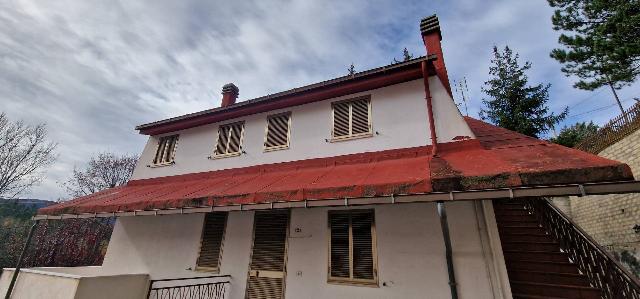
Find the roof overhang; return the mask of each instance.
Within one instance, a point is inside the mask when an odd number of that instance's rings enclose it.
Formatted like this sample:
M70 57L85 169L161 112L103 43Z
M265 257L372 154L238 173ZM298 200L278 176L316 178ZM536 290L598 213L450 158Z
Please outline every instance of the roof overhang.
M309 103L346 95L384 87L417 79L423 77L421 66L423 61L432 62L437 58L434 54L427 57L421 57L404 62L381 67L358 73L329 80L237 103L229 106L216 108L137 126L136 130L145 135L157 135L195 127L240 117ZM429 69L429 75L435 75L435 70L431 65Z
M143 210L115 212L49 215L36 215L31 219L36 220L73 219L133 216L165 215L182 214L205 213L217 211L241 211L325 207L354 206L388 204L440 202L455 201L466 201L500 199L512 199L536 197L553 197L599 195L611 194L640 193L640 181L623 181L621 182L610 182L575 184L540 186L461 191L441 192L436 192L421 194L402 194L379 197L338 198L330 199L309 199L293 202L289 201L262 203L228 205L220 206L189 206L178 208Z

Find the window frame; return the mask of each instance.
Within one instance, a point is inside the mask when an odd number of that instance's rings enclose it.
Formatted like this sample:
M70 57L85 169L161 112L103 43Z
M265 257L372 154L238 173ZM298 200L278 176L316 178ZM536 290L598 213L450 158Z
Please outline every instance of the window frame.
M175 164L175 155L178 144L180 134L173 134L171 135L159 136L155 149L153 158L149 167L158 167L167 166ZM163 162L156 162L156 158L161 147L163 142L170 139L174 137L175 139L172 151L170 154L169 159L171 161Z
M218 125L217 135L216 142L213 150L213 154L209 157L212 159L216 159L239 156L243 153L243 142L245 130L245 121L244 120ZM239 150L236 152L230 153L218 154L217 151L220 140L220 136L221 128L234 125L239 123L241 126L241 130L239 138L239 142L238 146ZM230 136L229 134L227 141L226 149L228 152L229 146Z
M327 238L328 246L327 283L333 284L359 286L374 287L379 287L377 243L377 237L375 215L375 209L352 209L350 210L329 210L327 216L328 240ZM364 211L372 213L371 233L373 272L373 279L369 279L353 278L353 230L351 220L349 224L349 268L350 276L349 278L341 277L333 277L331 274L331 239L332 235L331 226L331 214L351 214L353 210L360 212ZM352 219L350 215L348 219Z
M331 103L331 137L330 142L336 142L363 138L372 137L373 135L372 116L372 108L371 95L366 95L337 101ZM368 132L354 134L352 133L353 121L352 113L353 109L353 105L349 103L349 135L341 136L335 136L335 106L339 104L356 102L362 100L366 100L368 107Z
M291 136L291 132L292 114L290 110L286 112L278 113L267 116L267 120L265 128L264 140L263 145L263 151L268 152L288 149L290 148ZM287 141L286 145L282 145L270 147L267 147L268 136L269 132L269 120L276 117L284 116L284 115L288 116L287 127Z
M203 239L205 233L206 225L206 215L210 213L205 213L205 217L203 221L197 258L196 258L194 270L200 272L204 272L217 274L220 273L220 268L222 263L222 259L225 239L227 226L229 217L229 212L209 212L212 213L224 213L225 220L224 221L224 225L222 229L222 234L221 238L219 251L218 256L217 266L215 267L202 266L198 265L200 257L202 253Z

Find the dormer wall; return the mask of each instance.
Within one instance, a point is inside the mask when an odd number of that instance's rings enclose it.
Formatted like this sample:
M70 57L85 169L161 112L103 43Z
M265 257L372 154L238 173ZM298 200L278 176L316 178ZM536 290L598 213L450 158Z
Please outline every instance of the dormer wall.
M424 81L420 79L399 84L297 106L260 113L221 122L150 137L141 155L133 175L132 180L245 167L259 165L378 151L425 146L430 144L429 124L424 91ZM370 97L371 135L353 139L335 140L333 136L332 103L360 97ZM436 76L431 76L429 80L434 101L434 117L438 133L438 142L450 142L457 136L473 136L444 86ZM290 136L289 147L281 150L265 150L265 136L268 116L280 113L290 113ZM241 154L218 158L214 153L217 146L219 127L238 122L244 122ZM161 165L154 165L159 142L164 136L179 135L173 149L172 162Z

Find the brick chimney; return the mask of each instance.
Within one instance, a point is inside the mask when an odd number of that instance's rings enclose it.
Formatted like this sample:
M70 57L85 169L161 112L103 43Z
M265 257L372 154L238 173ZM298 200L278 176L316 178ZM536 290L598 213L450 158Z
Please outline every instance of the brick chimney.
M436 15L432 15L421 20L420 27L422 38L428 55L437 55L437 60L433 62L437 75L449 94L452 95L450 85L442 51L441 44L442 36L438 19Z
M222 99L221 107L226 107L235 104L237 98L239 94L239 90L237 86L236 86L232 83L228 83L223 86L222 91L223 98Z

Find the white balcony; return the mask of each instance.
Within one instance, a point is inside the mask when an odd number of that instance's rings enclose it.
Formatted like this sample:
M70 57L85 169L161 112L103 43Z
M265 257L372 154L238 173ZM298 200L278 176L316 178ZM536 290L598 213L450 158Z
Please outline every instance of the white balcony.
M149 274L114 274L104 273L100 267L72 267L67 268L59 267L44 267L38 268L21 269L12 293L12 298L20 299L41 298L63 299L92 298L100 299L105 298L142 298L146 295L149 283ZM0 294L5 295L15 270L9 268L4 270L0 279Z
M125 299L168 298L228 299L230 277L226 275L206 276L150 280L149 275L144 273L134 274L122 274L108 273L101 267L43 267L22 269L19 274L11 298L18 299L44 298L57 299L78 299L89 298L93 299L120 298ZM15 270L7 268L0 277L0 295L5 295Z

